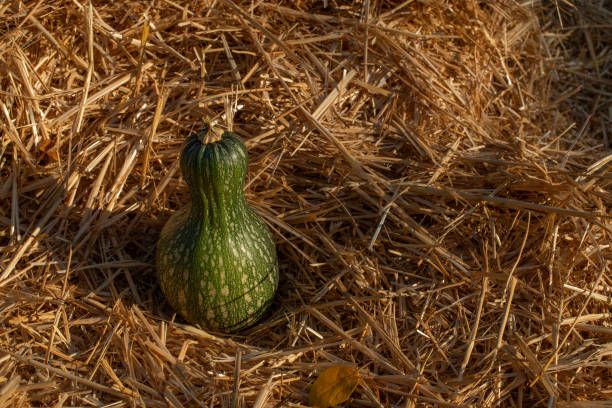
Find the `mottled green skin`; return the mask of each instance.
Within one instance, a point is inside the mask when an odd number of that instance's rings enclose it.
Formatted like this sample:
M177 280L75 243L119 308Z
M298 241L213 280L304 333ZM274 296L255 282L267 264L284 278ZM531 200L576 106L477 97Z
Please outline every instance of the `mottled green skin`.
M161 288L171 306L189 322L216 331L235 332L256 322L266 310L278 286L278 266L275 248L268 228L248 204L243 194L243 188L247 167L247 151L239 136L226 131L218 142L207 144L200 142L201 134L189 137L184 146L180 160L182 173L191 190L192 202L171 216L161 232L157 247L156 264Z

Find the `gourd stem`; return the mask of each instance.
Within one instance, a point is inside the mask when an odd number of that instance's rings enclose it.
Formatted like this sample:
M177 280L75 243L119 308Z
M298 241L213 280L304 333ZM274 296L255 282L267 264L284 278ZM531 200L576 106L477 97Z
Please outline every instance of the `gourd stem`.
M204 129L198 134L198 140L203 144L211 144L217 142L222 139L223 131L219 128L212 122L205 121L204 125Z

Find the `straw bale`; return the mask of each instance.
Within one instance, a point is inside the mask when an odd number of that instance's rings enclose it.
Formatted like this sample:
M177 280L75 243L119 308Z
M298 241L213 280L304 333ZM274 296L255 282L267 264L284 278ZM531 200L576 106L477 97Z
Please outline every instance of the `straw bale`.
M612 119L611 13L604 0L530 1L310 1L183 0L47 1L0 2L0 407L52 406L165 407L305 407L308 390L318 373L332 364L352 364L360 369L361 382L346 407L483 406L605 406L612 397L612 324L610 131ZM165 302L158 287L153 262L156 239L167 217L190 199L177 159L183 139L199 128L204 118L217 119L245 139L251 157L244 194L271 228L279 251L281 283L273 308L263 321L240 335L228 336L185 324Z

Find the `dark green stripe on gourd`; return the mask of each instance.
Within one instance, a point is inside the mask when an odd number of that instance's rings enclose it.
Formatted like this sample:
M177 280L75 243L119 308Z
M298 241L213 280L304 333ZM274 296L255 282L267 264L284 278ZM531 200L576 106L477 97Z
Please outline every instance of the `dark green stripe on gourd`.
M170 305L190 323L199 324L208 329L229 332L237 331L254 323L265 311L275 293L278 283L278 267L275 248L267 226L248 204L242 192L247 169L247 150L238 135L226 131L218 138L208 126L203 131L187 138L180 157L181 171L191 191L191 203L171 216L161 232L157 248L156 263L160 285Z

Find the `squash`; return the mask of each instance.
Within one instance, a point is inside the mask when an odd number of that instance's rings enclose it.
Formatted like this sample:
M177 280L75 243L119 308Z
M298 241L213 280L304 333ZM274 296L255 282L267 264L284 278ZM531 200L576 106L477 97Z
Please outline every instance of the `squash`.
M276 250L268 227L249 205L244 197L243 188L247 169L248 155L245 145L235 133L219 131L206 123L202 131L187 138L183 146L180 158L181 172L191 192L191 203L173 214L161 231L156 250L156 266L161 289L170 305L191 324L198 324L207 329L224 332L235 332L252 325L264 314L276 291L279 277Z

